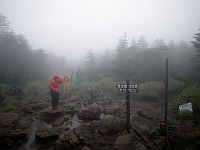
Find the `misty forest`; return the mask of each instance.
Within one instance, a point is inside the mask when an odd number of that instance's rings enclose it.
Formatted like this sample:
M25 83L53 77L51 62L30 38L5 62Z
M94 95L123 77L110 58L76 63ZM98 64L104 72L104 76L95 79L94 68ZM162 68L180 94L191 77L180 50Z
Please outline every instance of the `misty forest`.
M118 109L126 108L126 93L119 92L115 85L120 84L125 84L127 79L132 84L138 84L138 93L131 93L131 106L135 103L147 105L159 104L164 109L166 74L166 58L168 58L168 103L169 101L168 109L169 113L180 119L182 124L177 128L176 141L169 141L171 149L182 149L188 146L196 150L199 145L199 135L194 138L188 139L188 136L180 137L179 129L185 125L188 129L187 122L190 122L190 133L197 132L200 134L200 44L200 29L196 29L197 32L192 35L194 41L187 41L181 40L178 44L171 40L168 44L161 38L155 39L153 43L148 43L145 38L145 35L141 35L139 39L127 41L127 36L135 36L125 32L119 39L114 50L107 49L103 52L97 52L92 49L86 50L85 58L77 58L73 62L69 62L65 56L59 56L44 49L33 49L26 38L23 34L16 34L14 30L10 27L9 22L5 16L0 13L0 100L1 114L17 113L27 119L31 120L31 115L36 114L42 118L45 114L44 110L50 106L49 114L52 110L51 105L51 100L49 92L49 82L53 77L54 74L59 74L62 79L66 75L71 77L70 93L66 95L60 93L60 102L67 103L58 105L62 115L67 121L66 110L78 110L77 114L80 112L83 106L79 107L74 99L82 101L89 99L94 103L95 102L100 105L106 99L120 99L125 100L125 105L118 105ZM12 126L5 126L8 128L26 130L26 126L18 120L14 120L15 124L11 121ZM180 114L179 106L188 103L192 103L192 111L186 110ZM79 67L82 72L82 82L76 85L76 72ZM104 115L112 115L116 117L118 116L113 107L112 111L104 111ZM86 146L91 149L91 145L83 138L84 143L79 148ZM1 143L4 147L9 147L9 144L2 144L2 140L6 140L2 133L0 137ZM156 132L157 138L166 136ZM33 103L46 104L42 107L41 105L33 106ZM118 134L122 135L128 134L118 130ZM3 128L3 120L0 120L2 130ZM131 127L139 130L136 125ZM158 118L155 122L159 122L160 112ZM81 141L79 144L73 144L70 146L80 145ZM149 134L153 131L149 129ZM105 145L109 148L111 145ZM16 141L12 139L14 144ZM78 60L84 60L79 62ZM34 102L30 105L33 100Z

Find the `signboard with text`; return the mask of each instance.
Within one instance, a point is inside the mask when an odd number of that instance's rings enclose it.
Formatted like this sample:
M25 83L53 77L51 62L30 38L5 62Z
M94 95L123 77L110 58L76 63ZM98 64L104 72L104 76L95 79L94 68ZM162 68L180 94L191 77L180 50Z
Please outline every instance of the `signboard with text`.
M138 92L138 88L137 84L129 84L129 86L128 88L126 84L117 84L116 86L119 90L121 92L127 92L127 90L130 92Z

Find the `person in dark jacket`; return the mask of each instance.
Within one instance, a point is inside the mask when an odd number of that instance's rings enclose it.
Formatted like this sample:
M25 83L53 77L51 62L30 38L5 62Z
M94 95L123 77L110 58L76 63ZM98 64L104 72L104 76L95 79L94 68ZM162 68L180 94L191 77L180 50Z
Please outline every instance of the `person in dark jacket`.
M50 81L49 85L50 89L51 101L52 99L51 104L52 102L52 107L54 110L58 108L57 107L59 99L59 84L62 84L63 82L62 78L60 78L58 74L55 74L53 79L51 80Z
M79 85L81 84L82 77L82 73L79 67L78 70L76 72L76 84Z

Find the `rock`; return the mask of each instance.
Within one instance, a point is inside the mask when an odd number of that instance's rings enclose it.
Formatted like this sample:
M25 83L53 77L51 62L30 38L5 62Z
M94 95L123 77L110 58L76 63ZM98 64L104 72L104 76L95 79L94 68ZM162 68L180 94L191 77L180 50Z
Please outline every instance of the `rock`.
M107 115L100 121L99 128L99 133L104 134L112 133L116 133L121 132L125 130L125 124L117 117L111 115Z
M136 140L132 143L131 148L131 149L138 150L147 150L147 149L142 143L137 140Z
M79 111L77 115L79 119L88 119L93 120L100 119L101 112L101 108L95 103L92 103L94 104L87 106L89 107L84 108L80 111Z
M63 143L59 138L58 141L57 139L55 143L54 141L54 145L59 146L63 144Z
M37 130L36 129L35 136L37 139L42 139L46 140L47 139L53 139L57 138L59 134L57 130L53 128L45 128L43 127L41 128Z
M150 132L149 126L142 124L138 126L138 127L143 135L147 137L149 137L147 136L151 133Z
M80 149L81 150L91 150L86 146L85 146Z
M132 134L125 134L121 136L119 136L116 140L114 144L116 149L118 146L122 146L126 145L131 144L132 140L135 139L134 135Z
M19 130L21 129L22 130L22 129L27 129L33 121L33 120L28 119L27 117L21 116L20 119L19 119L17 124L18 124L18 127L15 128L20 128L20 129L18 129ZM16 130L17 130L17 129Z
M200 131L191 131L187 133L185 133L185 137L192 139L200 139Z
M76 145L75 144L79 143L78 138L74 133L70 133L66 135L65 136L66 141L70 141L68 142L72 145Z
M99 120L94 120L91 122L91 126L96 127L98 127L100 122Z
M27 134L27 133L19 131L13 130L8 130L10 131L5 131L0 133L0 139L1 139L0 143L0 147L11 148L14 144L18 146L22 143L22 139L23 140L26 138Z
M98 100L98 104L102 106L104 106L111 105L113 101L113 99L111 98L99 98Z
M0 145L1 147L10 148L12 147L14 143L13 140L12 140L8 138L5 139L0 141Z
M27 134L27 133L19 131L20 132L13 130L8 130L10 131L5 131L0 133L0 139L10 138L11 139L17 140L21 139L26 138Z
M79 126L73 129L73 133L75 133L77 135L79 135L77 136L83 138L84 137L86 133L90 133L92 129L90 125L89 126L85 125L81 126Z
M18 123L19 117L18 113L1 113L0 116L0 123L1 127L13 127L13 123L14 125L17 121Z
M24 132L20 131L20 132L15 131L10 134L10 138L13 139L17 140L26 138L27 134L28 133Z
M66 110L65 113L67 114L71 114L72 115L78 112L78 110Z
M64 118L62 117L58 117L60 118L56 118L53 122L51 122L53 126L57 126L61 125L64 121Z
M153 140L156 145L164 144L165 140L164 137L162 140L161 138L159 139Z
M72 121L66 121L68 122L63 122L65 123L59 126L58 125L58 129L66 130L70 130L69 129L72 125L73 124Z
M32 100L28 99L24 101L21 107L22 107L21 110L26 113L35 113L37 114L40 110L44 110L44 109L49 107L51 105L47 102L42 102L39 100Z
M63 117L65 121L69 121L67 120L71 119L71 115L67 114L68 115L64 115Z
M119 116L122 110L122 106L121 105L117 105L115 106L105 107L104 112L105 114L110 115Z
M80 100L78 96L73 96L69 98L68 97L68 101L72 103L75 102L79 101L77 102L81 101Z
M52 109L52 107L49 107L43 110L43 115L48 118L53 118L58 117L63 115L63 111L60 109L59 108L55 110Z
M141 109L137 111L137 113L138 115L147 119L151 119L154 120L151 118L154 118L149 116L151 115L144 110L141 110Z
M21 144L22 146L23 140L19 140L15 142L15 145L18 147L20 147Z

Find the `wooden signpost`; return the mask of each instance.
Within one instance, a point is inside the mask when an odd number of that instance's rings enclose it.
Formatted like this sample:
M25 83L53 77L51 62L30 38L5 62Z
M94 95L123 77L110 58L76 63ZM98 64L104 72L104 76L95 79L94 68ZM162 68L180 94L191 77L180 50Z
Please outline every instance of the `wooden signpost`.
M116 86L119 90L121 92L126 92L126 97L127 101L126 105L127 111L126 126L126 129L129 134L130 132L130 93L138 92L138 88L136 87L139 87L135 84L129 84L129 80L126 80L126 84L117 84Z

